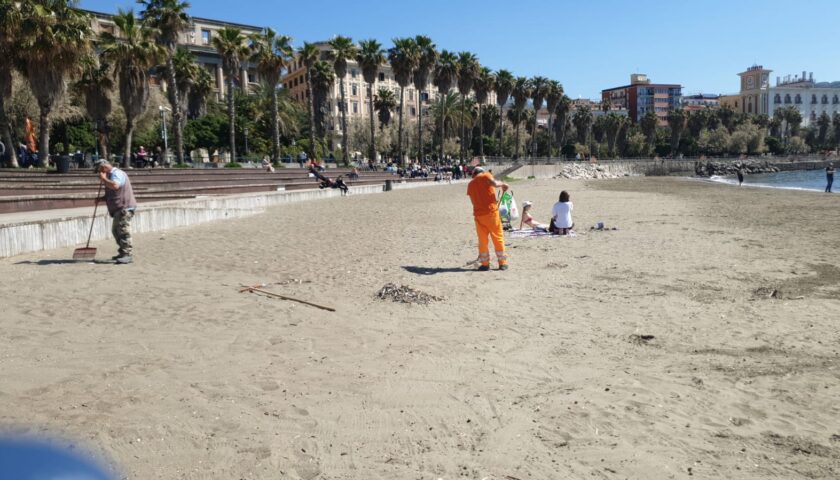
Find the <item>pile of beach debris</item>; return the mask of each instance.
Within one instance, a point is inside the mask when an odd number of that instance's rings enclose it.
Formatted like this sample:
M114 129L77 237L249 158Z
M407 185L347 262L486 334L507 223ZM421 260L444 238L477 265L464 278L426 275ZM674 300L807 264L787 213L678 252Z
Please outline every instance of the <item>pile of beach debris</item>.
M405 285L397 285L393 283L386 283L380 290L377 295L379 299L385 300L389 300L400 303L415 304L419 304L426 305L432 302L444 300L444 297L439 297L422 292Z

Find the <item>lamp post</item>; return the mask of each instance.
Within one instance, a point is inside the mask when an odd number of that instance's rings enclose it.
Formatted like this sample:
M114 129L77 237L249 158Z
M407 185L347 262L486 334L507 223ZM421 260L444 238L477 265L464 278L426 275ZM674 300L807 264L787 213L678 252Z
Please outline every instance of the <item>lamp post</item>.
M167 165L169 164L168 139L166 124L166 111L171 112L171 109L163 106L159 106L159 109L161 120L162 137L164 141L164 164Z

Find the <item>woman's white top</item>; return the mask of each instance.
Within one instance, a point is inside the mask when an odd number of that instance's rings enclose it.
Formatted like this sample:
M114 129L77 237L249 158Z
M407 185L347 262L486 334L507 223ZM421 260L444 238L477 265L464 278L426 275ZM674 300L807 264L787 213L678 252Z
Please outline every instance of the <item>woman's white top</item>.
M565 203L561 202L557 202L553 207L552 212L552 217L555 222L555 227L560 228L571 228L573 224L571 213L573 209L573 205L571 201Z

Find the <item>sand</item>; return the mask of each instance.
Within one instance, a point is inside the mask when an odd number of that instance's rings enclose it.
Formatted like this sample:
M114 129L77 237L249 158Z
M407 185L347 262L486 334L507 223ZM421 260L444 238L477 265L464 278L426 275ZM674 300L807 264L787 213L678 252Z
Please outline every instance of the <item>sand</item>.
M105 459L118 476L133 479L367 479L730 478L837 478L840 474L840 267L840 195L734 187L678 178L631 178L593 181L547 180L515 182L513 189L519 201L533 200L535 217L544 223L561 188L571 192L579 237L508 240L512 269L478 273L462 266L477 255L470 208L463 184L280 206L254 217L135 237L136 263L129 266L65 263L73 248L0 259L4 282L0 320L0 426L19 435L56 434ZM422 305L381 300L376 294L388 282L442 298ZM243 283L335 308L336 313L238 290ZM100 260L115 254L113 243L98 242ZM617 231L589 231L598 220Z

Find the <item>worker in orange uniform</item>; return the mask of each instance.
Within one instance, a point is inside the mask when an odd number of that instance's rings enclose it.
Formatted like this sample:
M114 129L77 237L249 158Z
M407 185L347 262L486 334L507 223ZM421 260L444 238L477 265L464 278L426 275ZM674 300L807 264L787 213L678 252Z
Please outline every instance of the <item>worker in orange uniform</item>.
M500 270L508 270L507 256L505 252L503 230L502 224L498 211L498 202L496 196L496 188L501 188L504 193L509 187L506 183L496 181L490 172L486 172L480 167L475 167L472 171L472 179L468 186L467 193L473 203L473 211L479 246L479 271L488 271L490 267L490 258L488 236L492 239Z

